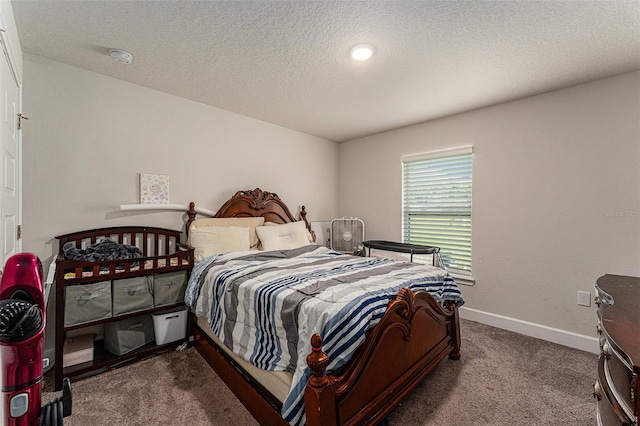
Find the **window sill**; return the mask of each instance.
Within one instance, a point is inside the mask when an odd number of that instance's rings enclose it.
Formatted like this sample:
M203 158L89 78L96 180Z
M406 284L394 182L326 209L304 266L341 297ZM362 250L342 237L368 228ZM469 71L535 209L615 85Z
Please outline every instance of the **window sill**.
M449 273L454 279L457 285L458 284L470 286L474 286L475 284L475 278L471 276L463 275L453 273Z

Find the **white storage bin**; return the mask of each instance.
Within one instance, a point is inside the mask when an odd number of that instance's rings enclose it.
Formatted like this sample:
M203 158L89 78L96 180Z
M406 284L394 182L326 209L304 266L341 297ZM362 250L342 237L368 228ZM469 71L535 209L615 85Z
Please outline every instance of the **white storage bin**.
M186 337L187 320L187 306L179 309L153 314L153 324L156 344L160 345L183 339Z

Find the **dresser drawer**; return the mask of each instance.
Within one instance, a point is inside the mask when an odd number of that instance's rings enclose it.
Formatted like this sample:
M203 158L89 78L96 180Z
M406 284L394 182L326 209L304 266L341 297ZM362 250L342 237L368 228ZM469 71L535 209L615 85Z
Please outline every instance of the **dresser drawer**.
M631 383L634 383L632 370L628 363L621 359L621 355L614 349L609 342L605 342L603 346L604 371L606 380L614 395L620 404L626 411L627 414L632 415L634 414L635 401Z
M602 318L602 313L605 309L613 304L613 300L612 297L597 286L595 286L595 303L597 307L597 312L598 318Z
M597 400L597 415L598 425L608 426L619 425L635 425L625 413L625 411L617 400L606 372L606 361L604 356L601 356L598 364L598 379L594 385L594 396Z
M640 359L640 314L640 277L635 277L607 274L597 279L595 286L598 322L598 330L602 352L598 364L598 386L601 390L598 400L598 415L602 425L638 425L638 418L640 411L639 391Z

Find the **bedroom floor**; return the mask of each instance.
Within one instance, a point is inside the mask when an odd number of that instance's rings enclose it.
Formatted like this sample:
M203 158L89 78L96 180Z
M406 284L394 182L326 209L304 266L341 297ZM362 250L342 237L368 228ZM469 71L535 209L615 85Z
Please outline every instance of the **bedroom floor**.
M470 321L461 320L462 357L459 361L445 360L389 415L389 425L595 425L596 404L592 396L592 386L596 377L597 355L565 347ZM193 348L180 352L170 352L73 383L73 415L65 419L65 425L144 425L155 424L200 425L256 425L255 421ZM45 377L43 404L59 396L60 392L51 392L53 377L50 371Z

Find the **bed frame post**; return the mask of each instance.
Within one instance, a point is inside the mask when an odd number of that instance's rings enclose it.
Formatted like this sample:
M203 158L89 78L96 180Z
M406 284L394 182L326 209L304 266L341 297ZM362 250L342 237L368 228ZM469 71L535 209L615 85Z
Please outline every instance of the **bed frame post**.
M194 201L189 203L189 208L186 213L188 217L188 219L186 225L186 235L188 235L189 229L197 214L195 210L195 205Z
M326 374L326 367L328 363L328 357L322 350L322 339L319 334L314 334L311 339L312 351L307 357L307 363L312 373L305 389L305 400L306 422L307 426L333 426L338 424L336 404L336 391L332 382Z
M459 360L461 356L460 349L461 345L460 328L460 324L459 313L458 308L455 302L451 301L447 301L445 305L448 309L452 311L452 317L453 327L451 331L452 339L454 346L453 350L449 353L449 358L455 360Z
M315 233L316 232L311 229L311 226L306 217L307 213L304 205L302 205L301 208L300 215L299 213L300 217L304 222L306 227L311 234L314 242L316 241L316 237Z

